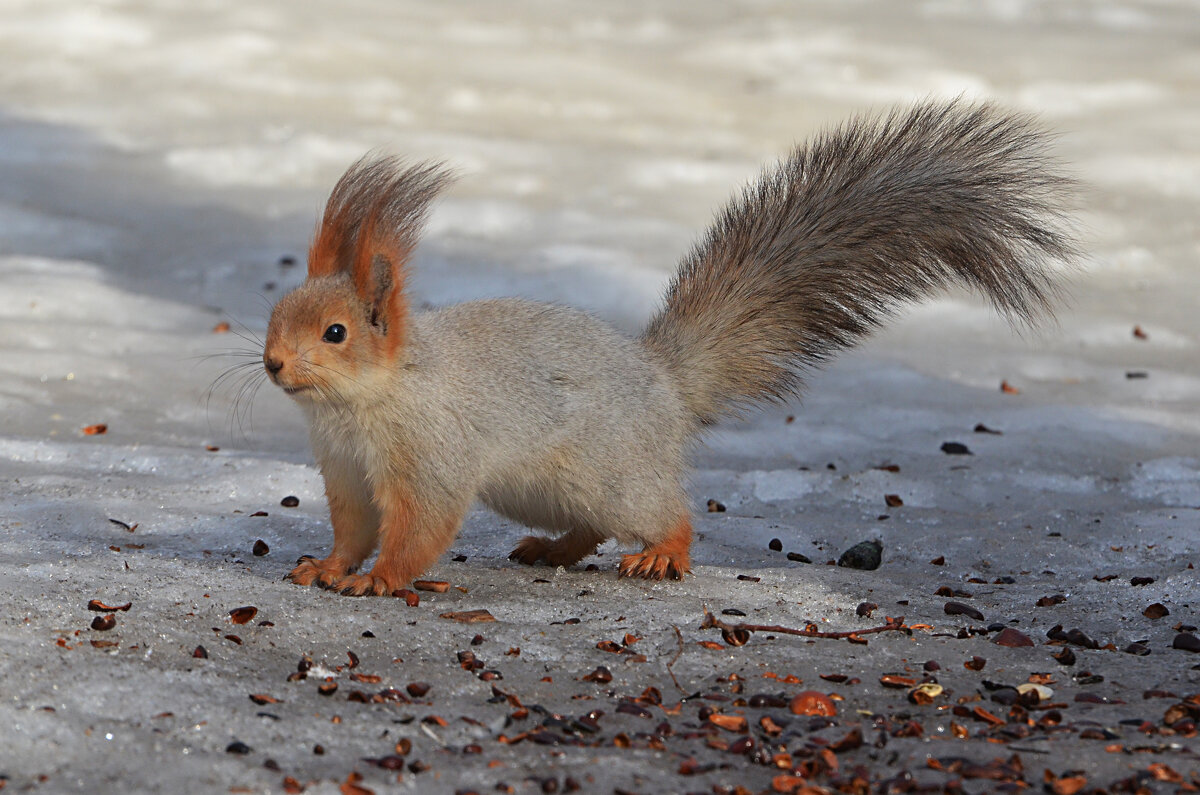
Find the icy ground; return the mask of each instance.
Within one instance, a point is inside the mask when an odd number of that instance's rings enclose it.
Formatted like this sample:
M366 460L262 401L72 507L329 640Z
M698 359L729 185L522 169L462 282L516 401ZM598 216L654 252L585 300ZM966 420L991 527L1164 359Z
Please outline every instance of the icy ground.
M861 726L867 743L837 756L875 783L904 772L938 787L959 775L968 791L987 791L997 780L934 769L927 760L1022 758L1028 784L1078 769L1094 787L1137 776L1168 791L1197 770L1195 730L1164 731L1164 710L1200 688L1200 656L1171 646L1200 603L1200 267L1200 4L1180 1L664 2L193 2L13 0L0 13L0 732L0 787L11 791L84 792L471 791L711 791L715 785L764 790L791 767L760 764L722 728L704 735L705 706L748 717L752 742L826 765L818 784L836 780L818 749ZM695 575L681 584L617 581L614 546L569 572L519 567L504 557L523 529L478 510L431 576L455 586L410 608L395 599L354 600L280 582L299 554L325 552L331 536L299 412L276 390L211 385L264 330L270 303L302 279L306 241L325 193L346 165L371 148L449 161L462 177L436 211L416 266L414 301L439 303L512 293L581 305L631 331L649 314L674 262L733 189L814 129L865 109L959 93L1034 112L1059 133L1058 151L1081 181L1079 225L1088 252L1058 326L1018 337L965 294L926 305L813 379L806 400L715 431L697 460ZM1062 720L1000 745L990 722L954 712L982 706L1008 718L983 681L1014 685L1049 673ZM740 648L699 627L705 610L741 609L748 622L840 631L878 626L890 615L929 628L872 635L868 645L757 633ZM759 723L765 709L731 700L814 688L843 698L832 722L767 709L787 730L773 739ZM921 677L929 659L947 692L925 707L878 683L885 672ZM867 538L883 543L883 566L872 573L823 565ZM1110 650L1077 647L1074 667L1055 661L1046 631L1077 628ZM1000 623L1022 630L1037 645L1014 649L959 630ZM132 605L108 632L91 628L90 600ZM496 622L460 625L440 613L484 608ZM946 614L942 585L986 617ZM504 678L488 681L459 664L464 650ZM601 709L597 732L562 722ZM317 664L305 681L286 681L305 654ZM408 701L357 702L392 687ZM256 618L235 626L229 611L253 605ZM945 455L943 442L964 443L974 455ZM621 655L596 646L638 637ZM581 680L603 664L612 682ZM331 697L316 690L325 676L340 684ZM398 771L395 744L413 743Z

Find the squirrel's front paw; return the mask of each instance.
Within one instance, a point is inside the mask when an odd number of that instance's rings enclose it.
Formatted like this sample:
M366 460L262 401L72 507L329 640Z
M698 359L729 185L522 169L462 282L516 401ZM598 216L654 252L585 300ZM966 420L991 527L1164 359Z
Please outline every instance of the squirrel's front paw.
M345 577L350 568L349 564L344 560L331 556L325 559L317 559L310 556L303 556L298 561L298 565L284 578L302 586L307 586L315 584L328 589L336 582Z
M352 574L341 578L331 585L330 589L349 596L382 596L389 595L400 585L393 585L384 578L370 574Z

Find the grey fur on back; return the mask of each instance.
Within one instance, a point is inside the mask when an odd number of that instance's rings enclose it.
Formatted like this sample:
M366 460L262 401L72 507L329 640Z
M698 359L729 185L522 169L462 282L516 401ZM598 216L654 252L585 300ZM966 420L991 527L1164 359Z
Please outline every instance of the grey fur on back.
M881 117L859 117L816 137L735 197L683 262L667 292L665 305L644 330L643 344L671 370L695 419L704 424L753 403L787 398L802 389L802 373L867 335L901 307L952 285L965 285L981 293L1014 323L1031 323L1048 313L1057 288L1051 263L1075 256L1075 244L1063 224L1062 198L1071 184L1046 155L1046 137L1026 116L1006 114L989 105L954 102L928 102Z

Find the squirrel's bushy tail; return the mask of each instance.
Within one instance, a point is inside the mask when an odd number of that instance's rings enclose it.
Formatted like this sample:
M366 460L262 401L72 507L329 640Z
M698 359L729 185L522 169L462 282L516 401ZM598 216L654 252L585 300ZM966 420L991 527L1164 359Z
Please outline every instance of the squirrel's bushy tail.
M664 308L650 321L641 341L671 369L693 414L704 424L753 403L785 399L801 390L803 372L863 338L902 306L957 283L977 290L1014 323L1030 323L1049 312L1056 290L1052 263L1075 256L1075 244L1065 228L1061 200L1071 181L1056 172L1046 153L1046 138L1029 119L988 106L956 102L922 104L878 118L858 118L815 138L734 198L682 263L668 290Z

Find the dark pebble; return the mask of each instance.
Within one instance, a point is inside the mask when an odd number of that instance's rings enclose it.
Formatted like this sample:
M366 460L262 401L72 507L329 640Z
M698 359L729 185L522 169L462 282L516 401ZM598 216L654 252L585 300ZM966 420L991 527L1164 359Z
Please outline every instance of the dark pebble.
M281 506L291 508L297 507L299 504L299 499L295 496L290 495L284 497L281 501Z
M877 540L871 540L858 543L845 551L837 561L837 566L861 570L877 570L881 564L882 543Z
M1146 656L1151 653L1151 649L1143 643L1139 642L1133 642L1123 649L1124 652L1138 656Z
M780 539L776 538L772 538L769 542L768 547L771 551L782 551L782 543Z
M973 607L960 602L951 601L944 604L944 611L946 615L965 615L975 620L981 621L985 620L984 613Z
M755 708L783 708L789 705L789 700L781 696L769 694L754 694L748 700L748 706Z
M249 754L252 749L247 745L239 741L232 742L225 749L227 753L242 755Z
M1200 652L1200 639L1191 633L1181 632L1175 638L1172 644L1173 649L1174 648L1192 652Z

